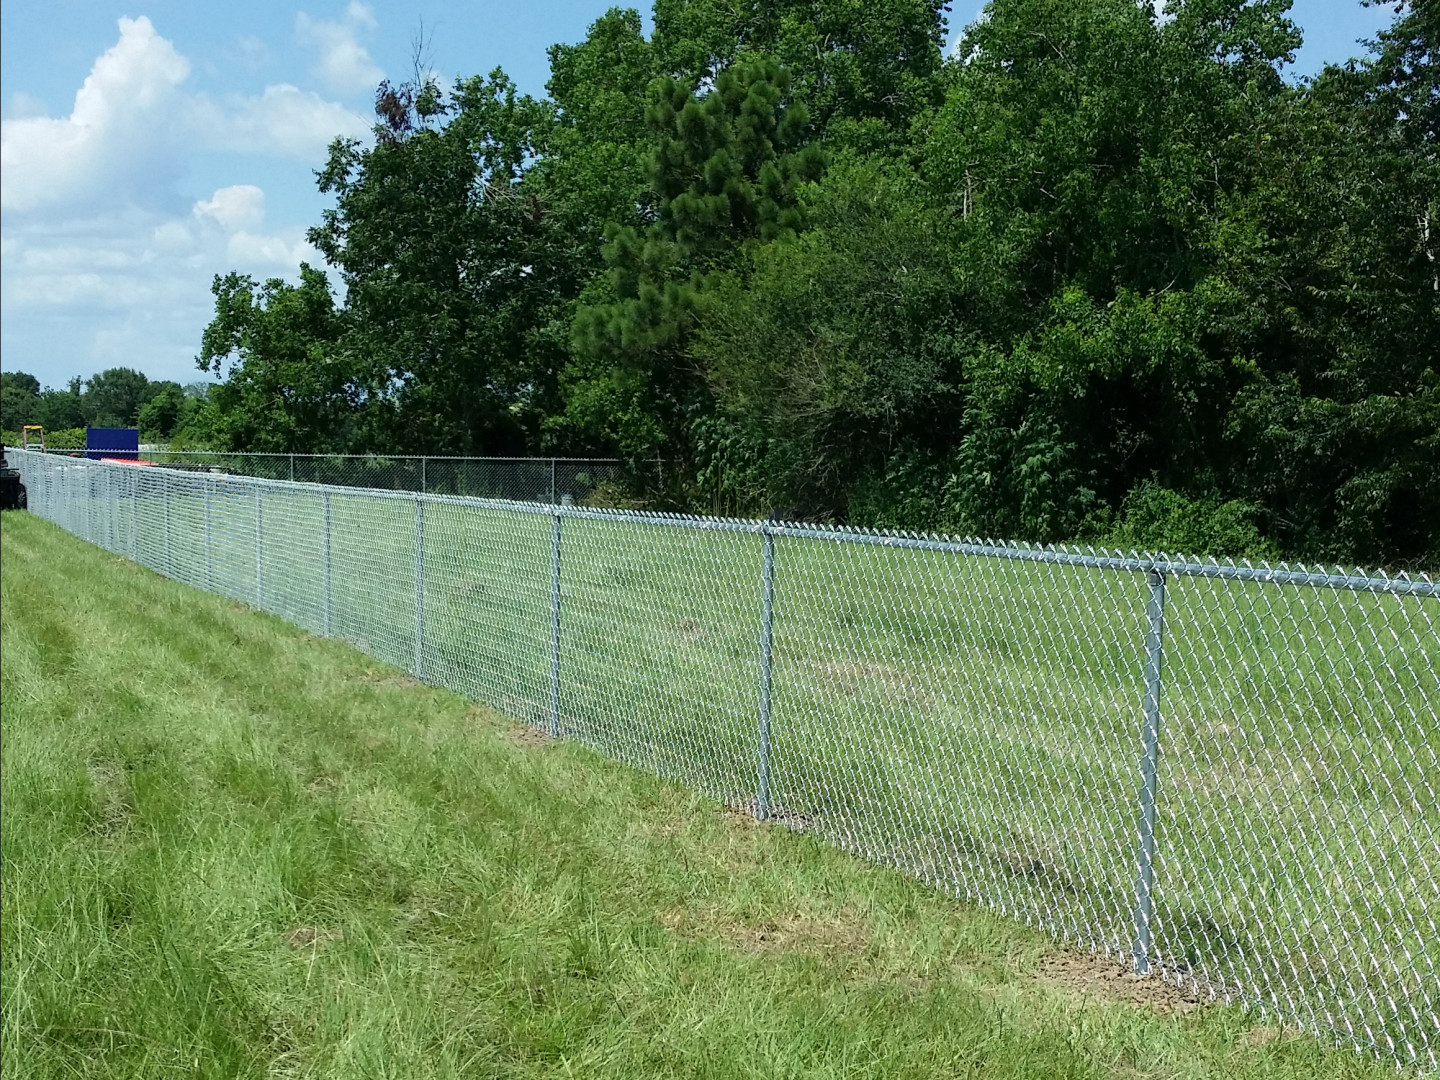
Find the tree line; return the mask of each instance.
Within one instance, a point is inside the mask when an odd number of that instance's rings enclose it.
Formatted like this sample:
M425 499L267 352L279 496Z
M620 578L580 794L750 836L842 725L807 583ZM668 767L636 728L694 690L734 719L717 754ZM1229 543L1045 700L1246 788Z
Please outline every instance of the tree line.
M945 57L945 5L935 0L818 4L796 0L656 0L648 38L636 10L611 9L578 44L552 46L546 96L522 95L501 70L444 84L422 76L378 88L374 141L336 140L317 181L335 202L308 234L327 265L303 268L298 284L221 275L198 361L216 380L204 409L206 438L235 449L618 455L666 459L666 488L636 493L669 508L750 515L775 513L877 526L1255 556L1440 567L1440 64L1440 0L1405 0L1366 55L1296 85L1282 75L1302 39L1283 0L994 0Z
M152 380L138 370L115 366L87 379L72 378L64 388L42 388L38 379L25 372L0 372L0 427L6 434L7 444L18 440L18 434L25 425L44 426L52 443L55 433L66 432L61 441L78 445L76 433L87 427L136 427L150 439L172 440L188 429L193 442L207 442L214 437L213 421L205 406L210 387L203 381L184 387L172 380Z

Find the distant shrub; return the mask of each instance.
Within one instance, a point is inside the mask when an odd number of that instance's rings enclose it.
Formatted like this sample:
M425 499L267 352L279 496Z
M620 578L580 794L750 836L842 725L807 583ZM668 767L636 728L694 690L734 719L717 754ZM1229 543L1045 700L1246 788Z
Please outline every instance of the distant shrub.
M82 427L59 429L45 432L44 440L47 449L84 449L86 445L86 429Z
M44 439L47 449L83 449L86 444L86 435L85 428L46 430ZM20 432L5 431L0 434L5 446L19 447L23 444Z
M1118 518L1095 538L1109 547L1185 555L1278 560L1278 551L1274 543L1263 536L1257 524L1261 511L1257 506L1240 500L1220 501L1214 498L1194 499L1150 481L1145 481L1135 487L1126 498Z

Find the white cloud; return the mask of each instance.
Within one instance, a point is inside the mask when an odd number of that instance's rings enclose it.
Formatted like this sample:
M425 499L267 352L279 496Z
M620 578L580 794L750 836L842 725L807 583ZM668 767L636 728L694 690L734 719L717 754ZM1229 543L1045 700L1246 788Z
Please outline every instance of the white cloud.
M210 276L232 268L261 277L293 275L301 260L319 264L319 255L305 240L303 226L265 228L263 190L248 184L219 189L210 199L197 202L188 218L166 219L137 209L105 220L72 223L62 231L35 226L13 231L6 237L4 286L7 319L14 308L39 308L87 313L136 307L168 307L186 295L185 306L207 305Z
M246 70L257 71L272 62L273 58L270 50L261 39L252 35L241 35L236 40L231 54Z
M146 18L120 19L118 41L97 58L66 116L47 116L42 104L14 96L0 128L0 236L3 350L7 368L30 371L51 385L116 364L138 367L155 377L190 378L202 329L212 315L211 276L233 269L258 277L295 277L300 261L322 262L304 238L304 226L267 223L265 191L251 182L221 186L205 199L181 194L195 155L209 149L304 161L310 169L322 164L326 146L336 135L366 135L368 121L313 92L282 82L257 95L206 96L186 86L192 65Z
M197 378L194 362L203 328L213 316L212 276L234 269L259 278L294 278L301 260L320 266L323 261L305 240L303 226L269 226L255 219L255 205L264 201L262 191L237 196L229 187L200 203L188 217L166 219L140 210L52 229L33 225L10 232L3 244L4 353L8 370L27 370L49 385L62 385L71 374L87 375L113 365L136 366L154 378L172 378L184 382Z
M196 202L192 213L198 218L210 218L217 222L229 232L256 228L263 222L265 214L264 192L257 185L241 184L222 188L216 191L210 200Z
M0 143L0 205L7 211L31 211L60 204L156 206L166 201L183 169L183 156L196 147L300 158L317 164L335 136L364 136L370 123L341 105L286 83L271 85L258 96L233 95L219 102L183 89L192 65L144 18L119 20L120 40L96 61L66 117L33 116L4 119Z
M297 229L275 234L257 234L242 230L230 236L227 245L227 255L232 266L262 268L256 277L276 276L275 269L291 270L304 261L318 266L323 259L304 237L304 230ZM270 273L263 270L267 267L271 268Z
M320 162L331 141L338 136L363 137L370 132L371 123L337 103L327 101L313 92L284 83L268 86L259 97L232 97L219 106L206 102L197 111L213 117L214 122L206 125L207 143L211 148L247 153L273 154Z
M156 116L172 112L180 84L188 77L190 65L167 40L158 36L148 18L119 19L120 41L98 58L77 94L69 117L35 116L7 119L0 126L0 206L17 211L105 192L139 195L156 169L167 170L174 148L168 132L152 123ZM145 148L140 155L132 151L137 145Z
M315 47L318 55L314 70L330 89L342 93L373 89L383 77L383 71L374 63L367 50L357 39L360 32L375 28L376 20L368 7L357 0L351 0L341 21L330 21L315 18L302 11L296 14L296 34L301 43Z
M12 94L8 110L9 117L16 119L48 116L48 110L44 102L38 98L22 91Z

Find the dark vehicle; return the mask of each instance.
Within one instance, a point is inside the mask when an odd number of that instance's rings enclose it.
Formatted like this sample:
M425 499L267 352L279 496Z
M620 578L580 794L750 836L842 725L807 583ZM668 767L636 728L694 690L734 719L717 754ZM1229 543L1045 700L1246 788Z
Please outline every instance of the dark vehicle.
M27 491L21 481L18 469L11 468L5 458L3 448L0 448L0 510L19 509L27 509Z

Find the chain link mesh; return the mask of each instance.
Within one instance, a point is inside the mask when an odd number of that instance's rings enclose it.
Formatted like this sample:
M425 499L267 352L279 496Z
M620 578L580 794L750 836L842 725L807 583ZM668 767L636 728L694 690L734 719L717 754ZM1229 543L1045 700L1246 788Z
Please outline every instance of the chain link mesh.
M138 460L172 469L359 488L455 495L510 501L560 502L567 497L578 505L607 505L618 496L627 471L617 459L539 458L503 458L218 452L141 450ZM636 466L647 480L660 471L660 462L645 462Z
M1440 719L1440 589L1424 575L1409 578L957 542L781 524L691 518L273 481L226 473L104 464L13 450L35 513L160 573L258 607L484 702L518 719L917 876L949 892L1213 997L1244 1002L1282 1021L1433 1070L1440 1044Z

